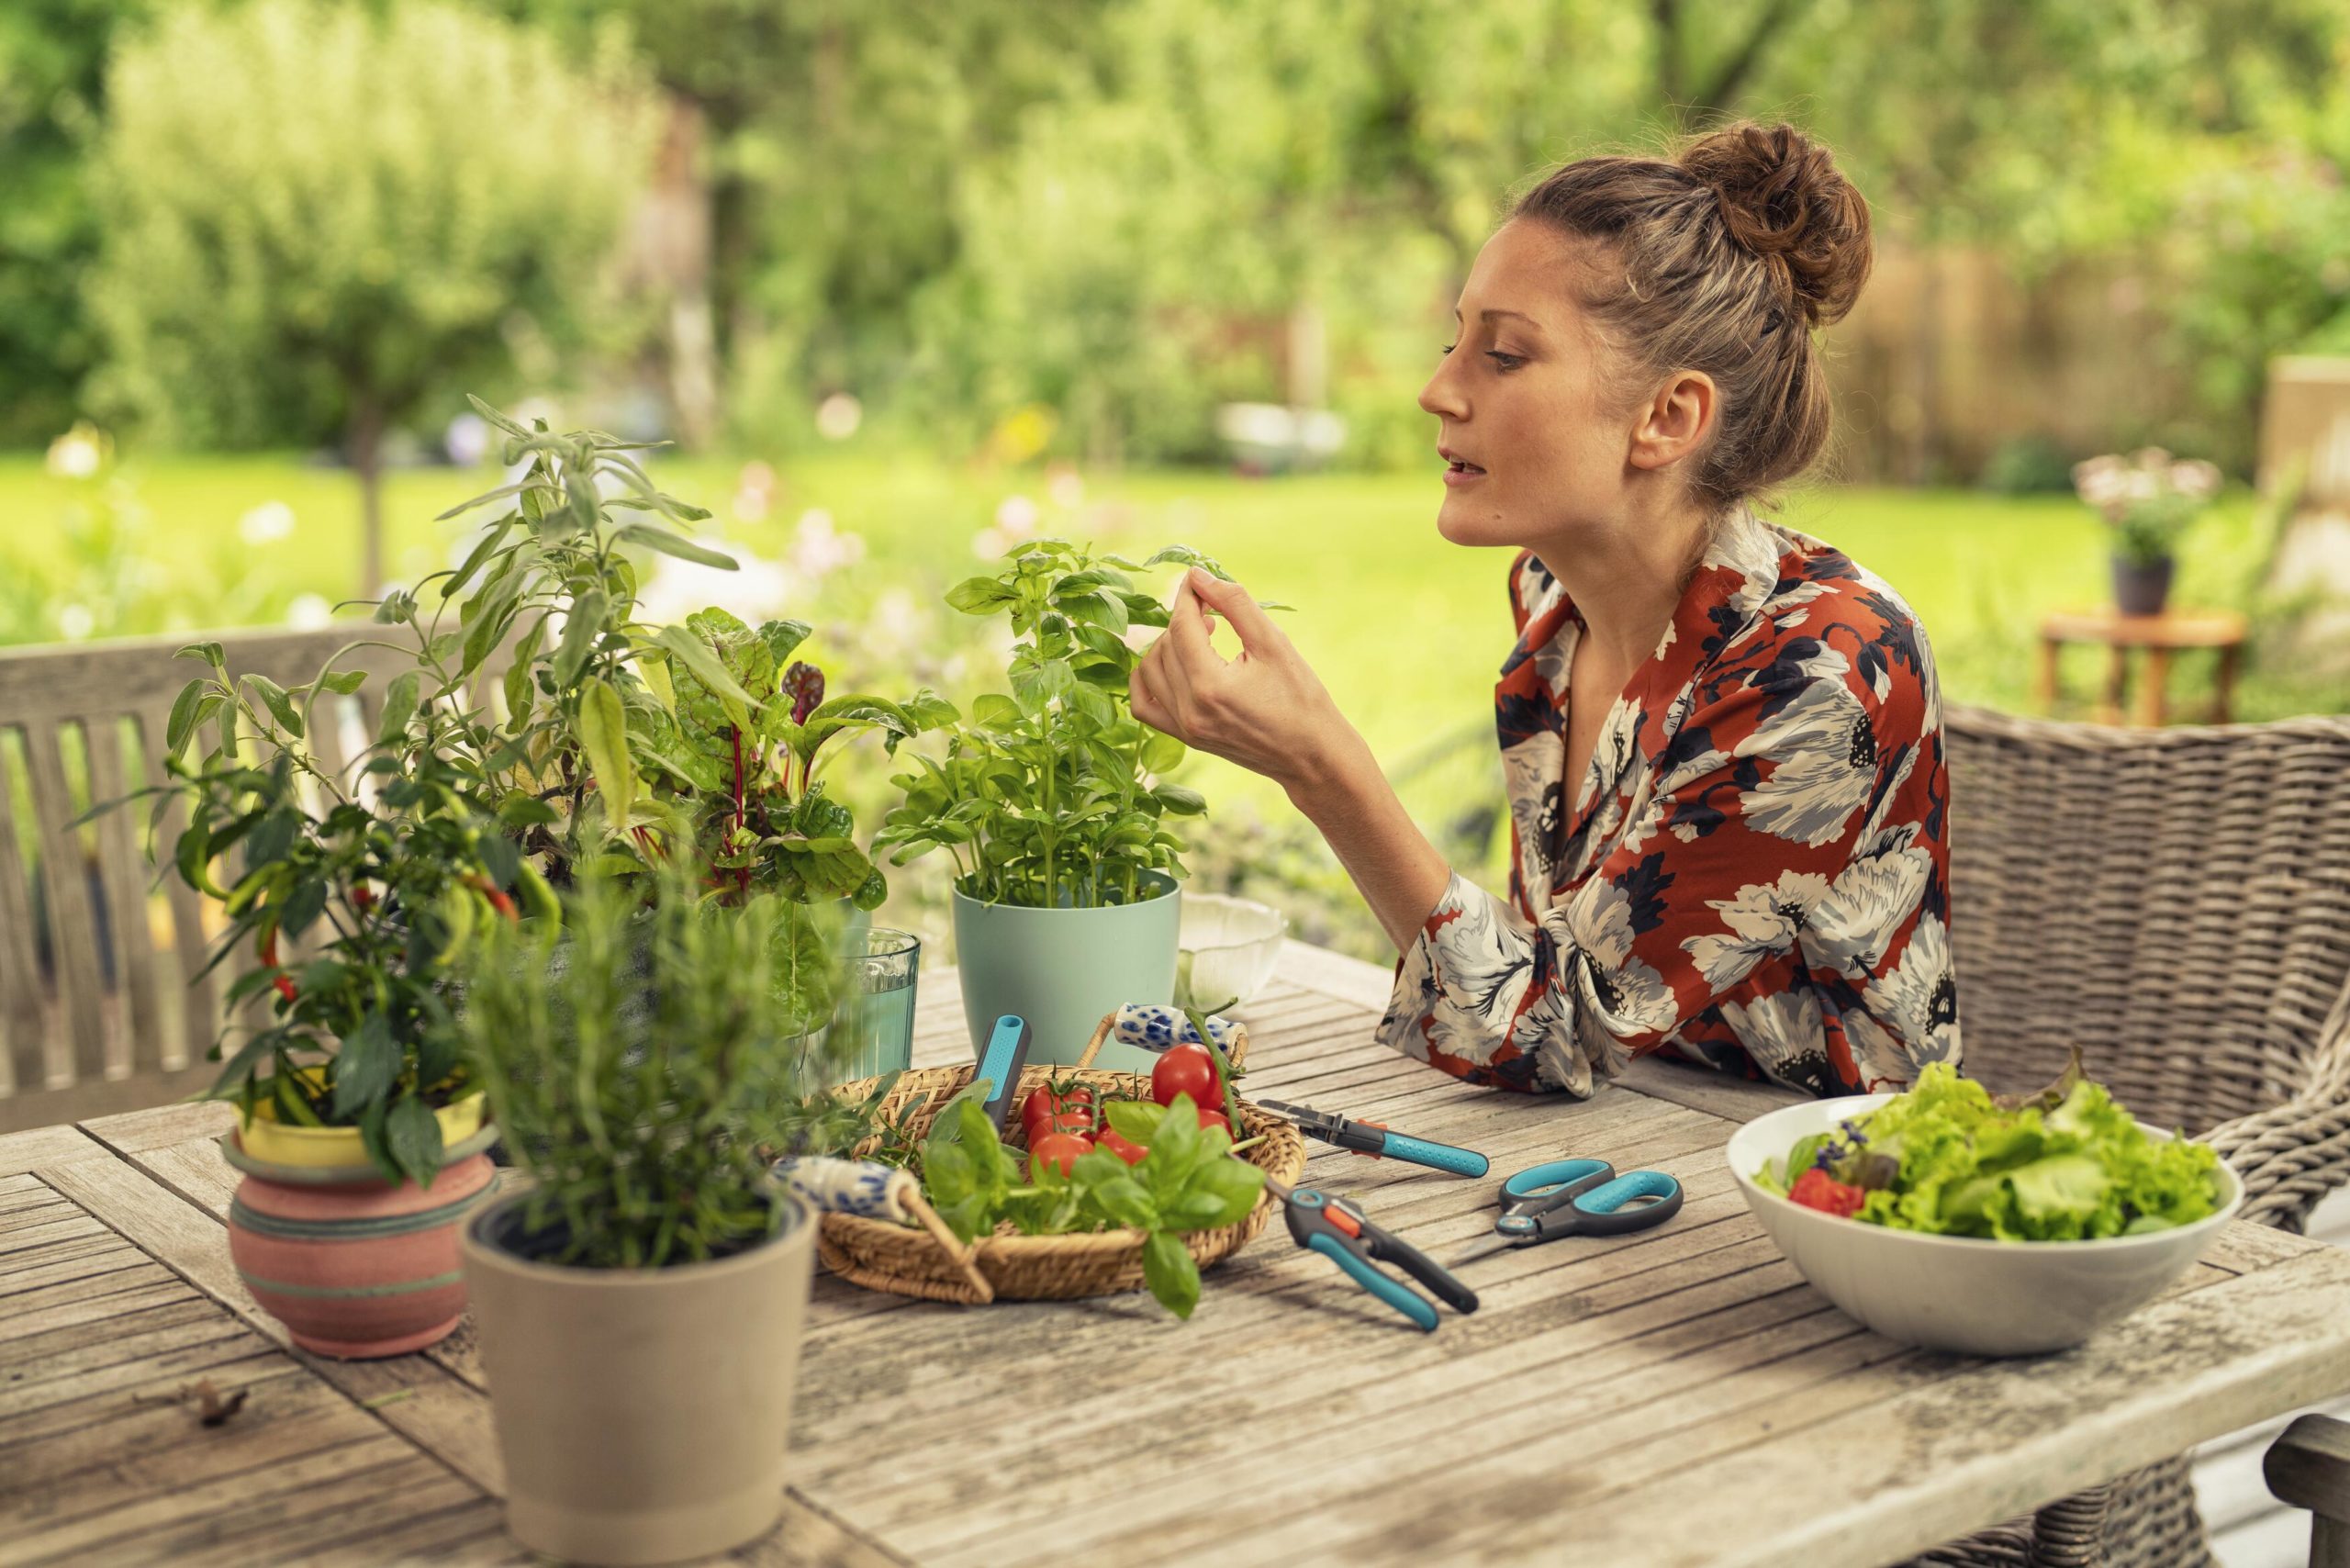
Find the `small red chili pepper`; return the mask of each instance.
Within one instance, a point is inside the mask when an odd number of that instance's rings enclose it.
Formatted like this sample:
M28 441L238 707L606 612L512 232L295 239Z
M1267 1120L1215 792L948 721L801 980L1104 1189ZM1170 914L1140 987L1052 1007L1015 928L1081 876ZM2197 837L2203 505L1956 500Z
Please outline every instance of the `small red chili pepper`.
M484 875L475 874L465 878L466 884L481 892L493 908L510 921L519 921L519 911L512 897L499 889Z
M296 1001L297 994L297 988L295 981L288 976L281 974L274 978L273 984L283 999L289 1003Z
M1838 1181L1822 1169L1815 1168L1805 1170L1789 1191L1790 1201L1841 1217L1850 1217L1858 1212L1865 1201L1866 1193L1861 1187Z
M278 964L276 933L272 929L260 938L257 949L260 959L263 966L273 968Z
M364 913L373 907L376 898L369 888L362 885L353 888L351 894L351 902L354 908Z

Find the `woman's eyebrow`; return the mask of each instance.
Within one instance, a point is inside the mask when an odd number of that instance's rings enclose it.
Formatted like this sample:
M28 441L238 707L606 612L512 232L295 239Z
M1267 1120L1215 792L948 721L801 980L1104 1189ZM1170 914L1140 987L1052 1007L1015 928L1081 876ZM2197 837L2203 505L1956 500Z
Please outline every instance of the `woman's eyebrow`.
M1508 319L1521 322L1539 335L1541 330L1540 323L1527 314L1514 310L1496 308L1483 308L1478 313L1480 320L1489 322L1498 319ZM1453 312L1457 321L1462 315L1457 306Z

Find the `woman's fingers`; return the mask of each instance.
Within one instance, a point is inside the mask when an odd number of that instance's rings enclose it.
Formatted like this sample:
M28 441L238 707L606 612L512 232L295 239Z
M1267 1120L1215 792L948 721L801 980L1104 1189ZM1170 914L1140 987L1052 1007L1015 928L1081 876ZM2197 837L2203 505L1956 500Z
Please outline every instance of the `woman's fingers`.
M1137 664L1130 678L1130 705L1136 717L1153 727L1189 743L1190 737L1164 694L1163 662L1156 646Z
M1182 589L1195 594L1203 604L1231 621L1245 650L1263 654L1284 641L1281 633L1241 584L1218 577L1196 566L1186 574Z

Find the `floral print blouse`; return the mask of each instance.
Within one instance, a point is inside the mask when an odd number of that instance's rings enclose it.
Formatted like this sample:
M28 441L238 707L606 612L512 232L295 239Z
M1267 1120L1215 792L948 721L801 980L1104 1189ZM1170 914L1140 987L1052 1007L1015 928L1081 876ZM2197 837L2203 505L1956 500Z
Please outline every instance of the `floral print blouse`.
M1947 928L1947 792L1938 687L1925 633L1896 593L1837 550L1739 510L1710 545L1658 647L1615 702L1572 797L1563 776L1569 672L1583 624L1558 580L1529 552L1510 571L1517 638L1497 684L1497 722L1512 821L1510 895L1501 899L1455 876L1399 968L1381 1039L1466 1081L1584 1097L1634 1056L1661 1051L1825 1095L1906 1088L1927 1062L1958 1059L1961 1035Z

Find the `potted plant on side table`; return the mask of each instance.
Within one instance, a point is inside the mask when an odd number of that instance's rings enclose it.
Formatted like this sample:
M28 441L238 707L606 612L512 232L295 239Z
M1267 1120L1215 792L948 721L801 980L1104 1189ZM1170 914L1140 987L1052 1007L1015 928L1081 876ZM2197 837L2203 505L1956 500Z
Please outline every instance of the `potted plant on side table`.
M1168 820L1204 812L1200 794L1165 780L1186 748L1133 718L1127 687L1138 655L1125 640L1131 627L1166 627L1168 610L1127 575L1170 563L1224 573L1214 562L1181 545L1137 564L1052 539L1016 547L997 577L970 578L949 592L946 602L968 614L1008 616L1015 642L1007 670L1011 691L978 697L967 722L952 725L945 759L919 758L918 771L893 779L904 793L876 841L898 865L941 847L956 861L953 915L961 984L976 1056L999 1015L1019 1014L1032 1025L1031 1062L1063 1064L1078 1060L1101 1018L1126 1002L1169 1002L1174 991L1181 907L1174 894L1185 843ZM1112 1041L1096 1061L1101 1068L1149 1071L1153 1058L1136 1048Z
M772 1004L779 899L758 895L736 904L707 897L682 868L659 877L648 917L640 890L588 882L566 899L567 943L559 965L553 935L519 928L487 933L470 976L464 1025L472 1062L530 1190L483 1208L464 1234L464 1263L507 1477L509 1526L526 1547L569 1560L611 1564L666 1562L732 1549L768 1529L781 1508L786 1434L814 1246L814 1216L770 1182L760 1145L773 1141L766 1118L789 1074Z
M2154 616L2164 612L2175 574L2177 542L2218 491L2221 476L2214 465L2199 460L2176 460L2163 448L2147 446L2126 457L2108 454L2086 460L2072 470L2077 495L2103 517L2112 530L2111 568L2116 608L2125 616Z

